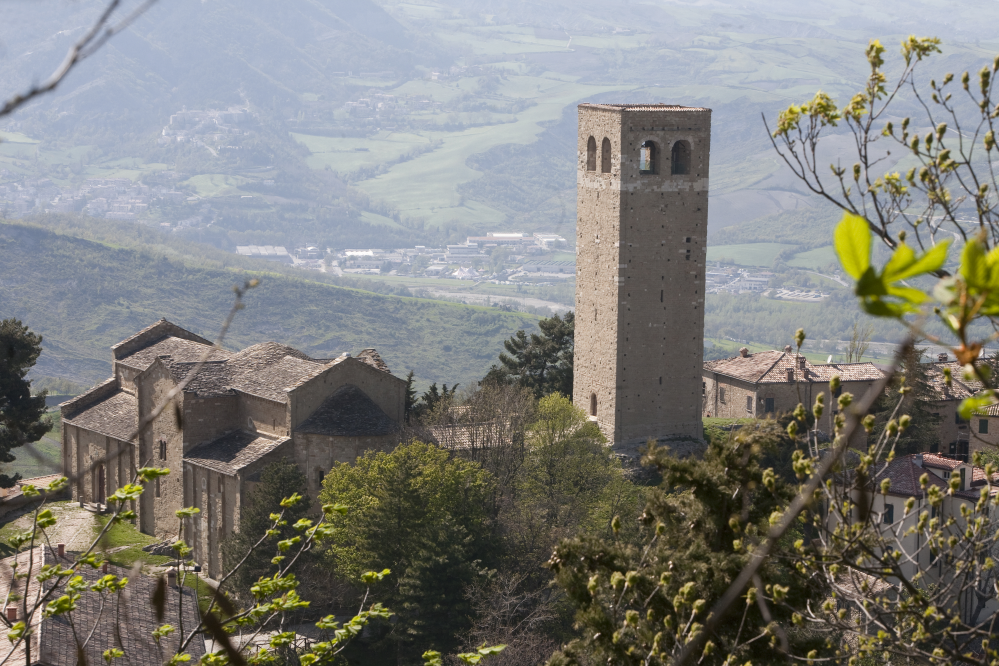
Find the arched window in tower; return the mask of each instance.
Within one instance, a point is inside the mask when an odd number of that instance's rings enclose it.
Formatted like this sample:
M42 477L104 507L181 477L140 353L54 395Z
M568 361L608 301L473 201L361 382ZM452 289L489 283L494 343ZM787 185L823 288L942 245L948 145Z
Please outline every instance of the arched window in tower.
M596 171L596 166L597 152L596 141L594 137L590 136L587 143L587 154L586 171Z
M605 137L602 142L601 149L601 173L611 173L611 143L609 139Z
M645 141L640 145L639 166L640 174L647 175L657 173L656 163L657 157L656 144L652 141Z
M591 416L597 416L597 396L595 393L591 393L590 398L590 406L589 412Z
M677 141L673 146L671 152L671 173L675 175L685 175L690 173L691 159L691 152L689 143L686 141Z

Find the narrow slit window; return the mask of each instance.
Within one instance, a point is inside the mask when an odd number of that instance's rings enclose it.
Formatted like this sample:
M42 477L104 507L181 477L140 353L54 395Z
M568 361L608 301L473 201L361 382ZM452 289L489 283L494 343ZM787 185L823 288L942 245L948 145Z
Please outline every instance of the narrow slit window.
M691 153L689 142L683 141L678 141L672 146L671 153L671 173L674 175L686 175L690 173Z
M611 163L612 159L611 154L611 143L608 138L604 138L601 145L601 173L611 173Z
M590 416L597 416L597 396L595 393L591 393L590 398Z
M648 175L657 173L656 164L656 146L654 142L650 141L646 141L641 144L640 151L640 174Z
M597 149L595 138L591 136L588 140L587 145L587 154L586 171L596 171Z
M162 460L166 460L167 456L167 444L165 440L161 439L158 443L159 445L159 458Z

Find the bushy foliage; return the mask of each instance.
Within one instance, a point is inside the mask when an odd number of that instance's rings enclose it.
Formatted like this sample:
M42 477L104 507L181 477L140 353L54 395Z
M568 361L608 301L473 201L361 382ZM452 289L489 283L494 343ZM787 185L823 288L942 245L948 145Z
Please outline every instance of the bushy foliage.
M417 442L401 445L391 453L366 453L353 464L339 463L326 475L320 497L322 503L339 502L355 507L350 513L333 519L334 539L324 554L330 567L343 578L355 581L360 572L377 566L391 569L388 584L378 589L377 597L398 611L399 619L393 634L395 639L419 648L456 645L458 634L469 627L472 618L464 588L478 580L494 560L495 544L488 502L495 486L491 475L475 463L453 457L433 445Z
M44 419L45 407L45 394L31 396L31 382L26 378L29 371L35 364L42 351L42 337L34 333L18 319L9 318L0 321L0 463L9 463L15 460L12 450L37 440L48 431L49 425ZM21 477L18 473L12 476L0 474L0 487L9 488Z
M612 536L582 536L561 542L548 564L577 609L580 636L551 659L552 666L599 663L630 664L668 664L700 629L710 607L725 591L751 557L752 544L769 529L771 515L786 508L796 489L759 464L761 455L773 449L778 429L770 422L747 425L730 438L712 440L702 458L678 459L650 443L644 462L657 467L664 478L661 486L651 493L640 519L641 533L636 543L622 538L622 520L616 517ZM751 588L739 612L730 614L713 633L699 663L766 663L780 659L778 645L784 640L797 651L823 647L822 641L792 628L790 612L762 607ZM796 575L777 558L772 558L758 574L766 592L802 604L816 593L806 580Z

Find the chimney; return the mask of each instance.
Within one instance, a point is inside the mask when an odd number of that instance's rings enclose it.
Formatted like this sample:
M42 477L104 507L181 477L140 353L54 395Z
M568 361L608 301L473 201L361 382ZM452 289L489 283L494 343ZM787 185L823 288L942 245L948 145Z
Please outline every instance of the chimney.
M949 362L948 361L948 354L946 353L939 353L937 356L938 362L943 363Z
M107 574L109 571L109 563L105 560L102 565L102 573Z
M740 348L739 353L741 357L745 358L749 356L749 352L748 348L744 347Z
M923 467L923 455L924 454L920 453L914 455L914 462L917 467Z
M18 614L16 606L6 606L6 617L9 622L13 623L17 621Z
M787 368L786 372L787 376L787 381L790 382L794 382L794 372L793 368Z
M59 558L65 558L65 543L58 543L57 546L57 553Z
M791 353L792 351L792 346L790 345L786 345L783 350L786 353Z
M172 587L176 587L177 583L177 574L174 569L170 569L167 573L167 578L168 586Z
M799 356L797 359L797 363L798 369L804 372L806 369L806 358L803 356Z

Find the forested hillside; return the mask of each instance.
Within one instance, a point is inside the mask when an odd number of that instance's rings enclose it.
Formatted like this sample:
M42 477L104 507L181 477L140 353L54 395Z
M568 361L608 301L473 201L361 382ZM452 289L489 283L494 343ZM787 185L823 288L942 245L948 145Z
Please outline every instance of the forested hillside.
M162 249L121 248L9 222L0 226L0 317L18 317L44 338L44 351L34 374L69 379L86 385L103 379L110 373L110 345L163 317L212 339L232 303L232 285L254 275L262 282L246 299L246 309L239 313L224 346L238 348L270 339L288 344L316 357L327 357L376 347L397 376L412 368L421 386L435 382L471 384L483 375L502 348L502 341L520 328L535 328L536 317L486 308L385 295L242 268L199 267L178 258L169 259Z

